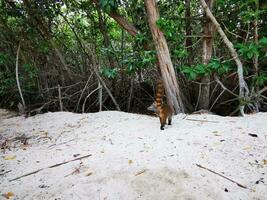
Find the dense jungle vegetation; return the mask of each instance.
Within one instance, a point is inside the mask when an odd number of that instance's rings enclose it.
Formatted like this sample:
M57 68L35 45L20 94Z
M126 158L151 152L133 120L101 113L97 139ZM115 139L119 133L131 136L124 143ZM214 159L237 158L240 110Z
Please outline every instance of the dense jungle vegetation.
M161 0L157 1L151 0L40 0L0 0L0 107L18 110L32 114L49 111L94 112L101 110L118 110L130 112L147 113L147 107L155 100L156 81L161 75L164 68L161 61L159 49L154 47L157 42L153 36L151 26L152 14L149 10L149 3L154 2L159 15L156 21L157 29L162 31L167 42L171 60L170 67L174 69L174 74L170 71L165 72L175 76L181 97L182 111L191 112L202 109L223 115L238 115L242 105L245 113L267 111L267 2L263 0L183 0ZM232 44L238 56L233 56L218 28L222 30ZM205 12L203 1L208 4L209 9L219 25L218 27ZM237 66L235 59L240 59L241 66ZM168 74L165 78L167 84Z

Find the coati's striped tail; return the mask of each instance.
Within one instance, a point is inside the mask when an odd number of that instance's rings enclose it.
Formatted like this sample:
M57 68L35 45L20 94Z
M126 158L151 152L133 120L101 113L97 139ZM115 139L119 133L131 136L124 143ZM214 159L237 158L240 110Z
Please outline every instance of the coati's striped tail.
M163 83L163 82L160 78L157 83L156 103L157 110L161 125L160 128L162 130L163 130L168 118L168 125L171 125L172 116L173 112L171 108L167 103L163 103L163 98L165 93L165 89Z
M156 104L159 114L162 113L163 109L163 104L164 88L163 82L160 78L157 82L157 86L156 99Z

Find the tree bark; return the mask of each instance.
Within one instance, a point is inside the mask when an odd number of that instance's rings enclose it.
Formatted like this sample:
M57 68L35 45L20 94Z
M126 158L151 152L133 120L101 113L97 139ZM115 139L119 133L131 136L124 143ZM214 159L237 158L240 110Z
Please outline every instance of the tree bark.
M174 110L176 114L179 113L183 113L184 111L184 107L181 98L180 90L177 81L176 76L170 56L170 55L166 40L162 31L156 26L156 22L159 18L159 13L157 9L156 0L144 0L147 12L149 25L155 46L156 47L157 55L158 60L161 73L163 82L164 84L167 97L168 103Z
M202 56L203 64L207 66L212 56L213 36L214 30L214 26L210 19L206 17L204 25L203 38L203 46L202 48L203 54ZM199 109L203 109L208 110L209 108L210 84L206 84L210 82L210 76L208 75L201 78L201 84L202 82L200 89L201 87L201 93L199 101ZM212 10L214 0L206 0L206 2L210 10Z
M246 83L244 79L243 72L243 66L240 60L236 51L233 46L233 45L229 40L214 16L213 15L208 7L208 6L205 1L206 0L199 0L201 5L205 12L207 16L212 22L214 24L215 28L219 33L223 40L225 44L229 49L232 56L235 62L236 62L238 75L239 81L239 95L240 103L239 107L240 113L243 117L244 115L244 109L245 103L249 94L249 90Z

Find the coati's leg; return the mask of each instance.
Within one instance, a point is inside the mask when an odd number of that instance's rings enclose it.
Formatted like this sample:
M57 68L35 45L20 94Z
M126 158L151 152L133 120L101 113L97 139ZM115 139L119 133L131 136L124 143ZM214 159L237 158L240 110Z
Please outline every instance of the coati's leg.
M166 118L162 117L160 117L160 122L161 124L160 129L163 130L164 130L164 127L166 123Z
M172 119L172 117L169 117L168 120L168 125L171 125Z

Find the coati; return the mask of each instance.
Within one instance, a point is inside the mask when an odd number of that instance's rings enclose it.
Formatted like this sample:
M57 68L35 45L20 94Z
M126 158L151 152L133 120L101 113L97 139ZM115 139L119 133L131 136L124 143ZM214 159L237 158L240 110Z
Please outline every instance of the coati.
M163 130L167 120L168 118L168 125L172 125L171 124L172 119L173 111L170 106L166 103L163 103L164 90L164 86L162 81L160 78L157 82L156 100L152 105L148 107L148 110L152 111L158 114L160 121L160 125L161 123L160 129Z

